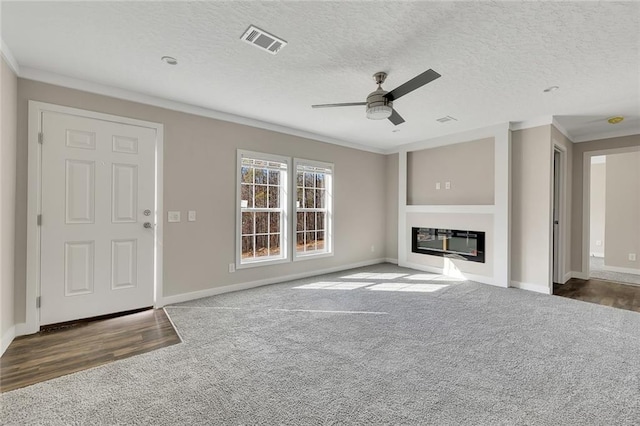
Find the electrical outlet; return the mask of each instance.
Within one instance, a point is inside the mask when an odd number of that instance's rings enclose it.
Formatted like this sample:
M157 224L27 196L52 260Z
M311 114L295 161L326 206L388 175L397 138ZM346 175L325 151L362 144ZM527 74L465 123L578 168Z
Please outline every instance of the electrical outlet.
M235 263L231 263L228 265L228 269L229 273L234 273L235 271Z
M188 221L193 222L197 221L196 220L196 211L188 211Z
M629 253L628 256L629 261L636 261L636 254L634 253Z
M441 185L440 182L436 182L435 187L436 190L440 190L441 189Z
M375 247L373 244L371 247L371 252L374 252L375 251Z
M445 189L447 190L451 189L451 182L447 181L446 183L445 181Z

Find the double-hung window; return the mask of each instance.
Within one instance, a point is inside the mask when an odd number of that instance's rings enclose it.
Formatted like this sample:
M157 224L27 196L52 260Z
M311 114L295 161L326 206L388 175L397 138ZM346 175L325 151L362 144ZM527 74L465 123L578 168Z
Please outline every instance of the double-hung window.
M290 160L286 157L238 150L238 159L238 221L236 264L240 268L284 261L288 261L287 244L287 211L288 201L287 197L288 179L287 174L290 167Z
M294 159L296 200L295 205L295 240L294 260L332 254L332 186L333 168L332 164L308 160Z

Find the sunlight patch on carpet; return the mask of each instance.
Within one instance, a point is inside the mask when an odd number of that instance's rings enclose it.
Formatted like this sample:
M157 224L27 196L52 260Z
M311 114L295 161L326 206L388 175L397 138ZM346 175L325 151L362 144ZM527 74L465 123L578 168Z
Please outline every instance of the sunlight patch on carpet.
M363 273L357 273L341 277L343 279L365 279L384 280L397 279L409 275L405 273L383 273L365 272Z
M379 291L387 291L410 292L434 292L440 290L449 286L450 285L444 284L423 284L401 283L383 283L367 287L368 290Z
M295 289L319 289L342 290L351 290L361 288L375 284L371 282L348 282L334 281L330 282L323 281L303 285L302 286L292 287Z

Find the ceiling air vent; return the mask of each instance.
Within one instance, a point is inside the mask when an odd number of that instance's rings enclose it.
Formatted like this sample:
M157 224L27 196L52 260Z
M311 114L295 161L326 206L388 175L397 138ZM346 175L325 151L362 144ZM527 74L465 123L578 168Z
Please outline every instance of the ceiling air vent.
M252 45L273 55L277 54L283 47L287 45L287 42L260 29L252 25L244 32L241 38L244 41Z
M451 121L456 121L458 120L451 116L446 116L435 120L441 123L445 123Z

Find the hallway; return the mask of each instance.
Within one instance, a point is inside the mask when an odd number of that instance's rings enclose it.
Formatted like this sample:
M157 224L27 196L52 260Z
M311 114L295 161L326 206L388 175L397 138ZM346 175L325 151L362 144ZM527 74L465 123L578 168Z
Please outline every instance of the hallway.
M638 312L640 313L640 286L636 286L620 283L595 279L585 280L572 278L566 284L554 284L554 289L553 294L555 295L597 304Z

